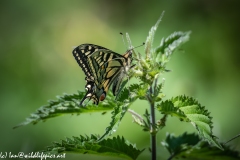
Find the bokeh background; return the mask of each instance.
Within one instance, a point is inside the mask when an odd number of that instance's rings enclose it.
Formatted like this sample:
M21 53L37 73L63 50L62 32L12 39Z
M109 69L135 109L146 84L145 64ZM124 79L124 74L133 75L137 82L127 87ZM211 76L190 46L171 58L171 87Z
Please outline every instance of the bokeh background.
M183 94L194 97L210 111L213 118L214 133L222 143L240 133L240 103L240 90L239 53L240 49L239 40L240 19L239 0L221 1L202 0L198 1L187 0L157 1L129 0L114 1L110 0L96 0L88 1L78 0L66 1L62 0L40 1L22 0L24 1L2 0L0 4L0 69L1 73L0 84L0 96L1 108L0 125L1 129L0 136L0 152L11 152L16 153L20 151L29 152L42 150L46 146L50 145L52 141L59 141L66 137L104 133L105 128L109 123L111 115L109 111L104 117L101 113L85 114L78 116L72 114L51 119L46 122L22 127L13 130L12 127L18 124L42 105L46 104L48 99L55 99L55 96L64 93L74 93L78 90L84 90L84 75L71 53L74 47L83 43L91 43L103 46L122 54L127 50L118 32L129 33L133 44L136 46L145 41L151 26L155 24L164 9L165 14L155 37L155 47L159 44L162 37L166 37L174 31L192 31L190 41L177 50L167 67L173 71L162 76L166 79L164 91L168 98ZM131 115L127 114L123 120L118 130L113 136L122 135L131 142L136 143L138 148L147 148L138 159L150 159L150 154L148 150L150 140L148 133L142 132L140 127L132 122ZM167 132L179 135L185 132L196 132L190 123L182 123L176 118L169 117L167 125L158 135L158 157L165 160L168 155L167 151L159 143L164 139ZM102 157L86 155L67 154L67 159L116 159L109 157ZM138 101L130 108L143 114L147 103L143 101ZM235 149L240 150L240 138L230 143ZM136 50L144 54L144 46Z

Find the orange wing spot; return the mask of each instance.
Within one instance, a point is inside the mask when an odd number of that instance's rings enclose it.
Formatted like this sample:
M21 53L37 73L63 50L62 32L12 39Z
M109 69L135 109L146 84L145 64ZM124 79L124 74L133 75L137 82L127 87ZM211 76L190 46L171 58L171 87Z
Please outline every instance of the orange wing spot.
M100 97L99 100L102 101L106 98L106 96L104 92Z

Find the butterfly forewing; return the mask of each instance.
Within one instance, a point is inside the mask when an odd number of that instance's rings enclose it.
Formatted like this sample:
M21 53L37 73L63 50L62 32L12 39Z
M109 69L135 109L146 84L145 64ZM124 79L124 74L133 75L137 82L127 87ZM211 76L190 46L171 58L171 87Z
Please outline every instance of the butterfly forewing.
M131 63L132 59L131 58L132 52L128 51L123 55L121 55L103 47L91 44L82 44L73 50L73 54L79 65L85 73L87 83L85 87L87 92L80 104L80 105L88 98L92 100L96 104L105 99L106 93L109 89L112 84L112 91L115 96L119 91L119 89L124 77L127 73L130 68Z
M100 49L106 50L107 49L100 46L89 44L83 44L79 46L74 49L72 53L75 58L77 62L84 72L87 78L88 79L92 79L93 81L93 77L92 72L89 67L88 62L88 57L92 55L94 53Z

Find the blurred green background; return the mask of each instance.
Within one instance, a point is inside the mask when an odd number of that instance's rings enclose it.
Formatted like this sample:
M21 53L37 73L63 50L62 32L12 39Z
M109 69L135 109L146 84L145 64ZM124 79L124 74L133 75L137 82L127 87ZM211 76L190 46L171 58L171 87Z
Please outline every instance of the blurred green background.
M78 0L66 1L62 0L40 1L22 0L24 1L2 0L0 4L0 17L1 21L0 30L0 69L1 73L0 86L1 115L0 120L1 133L0 140L0 152L10 152L17 153L21 151L27 153L42 150L52 142L69 137L93 133L102 134L109 123L111 115L109 111L104 117L101 113L61 116L36 125L29 125L13 130L12 127L18 124L42 105L46 104L48 99L54 99L56 95L62 95L62 93L74 93L78 90L84 90L84 75L71 53L74 47L83 43L91 43L100 45L122 54L127 51L118 32L129 33L133 44L136 46L145 41L151 26L155 24L162 11L166 11L155 38L155 47L159 44L162 37L166 37L174 31L187 31L192 30L190 41L176 51L167 68L173 71L162 76L166 79L164 91L168 98L182 94L194 97L211 112L213 119L214 133L223 143L240 132L240 110L239 101L240 97L239 46L240 12L239 7L240 1L213 1L209 0L195 1L190 0L154 1L126 0L119 1L103 0L96 0L88 1ZM141 149L149 147L149 134L141 131L142 129L132 122L131 115L127 114L116 133L112 136L122 135ZM165 139L166 131L179 135L185 132L196 132L189 123L180 123L178 119L169 117L167 125L158 135L158 157L164 159L168 156L167 151L161 147L160 142ZM67 159L114 159L116 158L85 155L67 154ZM147 104L143 101L138 101L130 108L142 114ZM240 151L240 138L229 143ZM138 159L149 159L150 155L148 148ZM144 46L136 50L144 54Z

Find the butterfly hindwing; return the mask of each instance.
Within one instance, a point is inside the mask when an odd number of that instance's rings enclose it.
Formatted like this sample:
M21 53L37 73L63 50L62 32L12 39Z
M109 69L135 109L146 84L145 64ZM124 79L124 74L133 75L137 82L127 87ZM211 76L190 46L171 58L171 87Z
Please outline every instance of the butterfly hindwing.
M89 64L90 68L94 71L94 76L97 81L96 83L100 88L103 87L104 87L105 91L107 92L109 88L113 81L114 80L118 77L121 72L122 69L125 64L125 57L109 50L107 51L99 51L93 54L89 58Z

